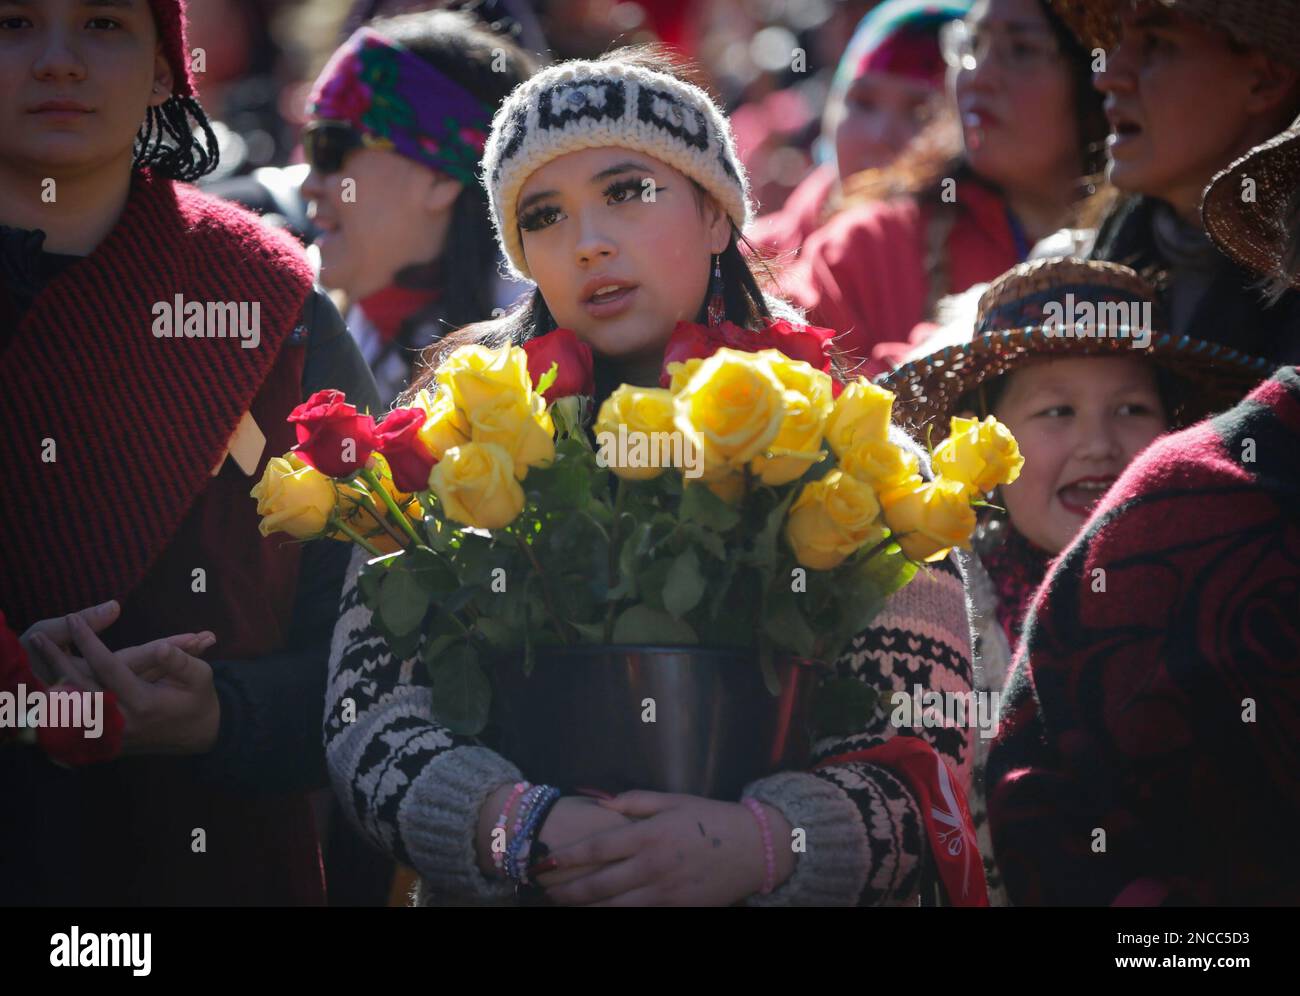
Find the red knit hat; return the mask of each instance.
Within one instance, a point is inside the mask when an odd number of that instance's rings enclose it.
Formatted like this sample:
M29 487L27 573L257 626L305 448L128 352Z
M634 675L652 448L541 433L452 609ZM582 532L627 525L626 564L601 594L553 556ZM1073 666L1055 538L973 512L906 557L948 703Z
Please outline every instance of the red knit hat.
M150 0L160 41L162 42L164 54L171 68L174 79L173 94L189 98L195 95L185 34L185 17L187 0Z

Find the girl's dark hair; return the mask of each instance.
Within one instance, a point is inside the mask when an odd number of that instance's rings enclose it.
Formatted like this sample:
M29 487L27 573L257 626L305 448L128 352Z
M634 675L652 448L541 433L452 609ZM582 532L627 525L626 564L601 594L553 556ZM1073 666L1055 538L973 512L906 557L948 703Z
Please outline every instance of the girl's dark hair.
M439 364L458 347L469 344L490 346L520 345L532 338L548 333L557 327L539 289L535 289L504 316L468 325L449 334L429 347L422 358L420 371L396 405L406 404L421 389L429 385ZM728 245L719 256L726 321L755 331L774 317L773 306L777 306L782 313L779 317L797 318L793 310L766 296L762 286L774 286L775 280L760 253L732 221ZM690 65L656 44L614 50L601 56L601 60L632 64L699 84L699 78ZM598 355L595 363L598 398L615 386ZM698 206L703 213L707 208L711 198L700 185L692 180ZM705 322L707 315L707 300L701 303L696 321Z
M925 271L930 294L925 313L932 314L940 298L950 293L947 244L961 208L954 200L944 197L945 180L983 182L971 169L964 154L960 124L954 109L949 106L915 139L891 165L844 178L840 208L889 198L912 197L932 207L926 233ZM1110 189L1102 179L1106 163L1105 144L1109 128L1103 111L1103 96L1092 85L1091 55L1054 10L1050 0L1037 0L1070 71L1081 157L1079 165L1080 186L1077 224L1101 213Z
M151 106L147 109L145 122L136 136L133 163L135 168L150 168L152 172L181 182L194 182L216 169L219 163L219 147L206 113L194 97L174 95L160 106Z
M441 10L402 15L373 22L370 26L381 35L400 44L481 100L492 111L519 84L535 72L536 62L512 40L496 34L466 13ZM446 246L436 271L428 266L412 268L409 272L434 273L440 294L436 301L407 318L397 336L397 348L406 348L417 331L434 323L451 330L490 314L493 308L497 250L486 193L480 182L466 184L453 205Z

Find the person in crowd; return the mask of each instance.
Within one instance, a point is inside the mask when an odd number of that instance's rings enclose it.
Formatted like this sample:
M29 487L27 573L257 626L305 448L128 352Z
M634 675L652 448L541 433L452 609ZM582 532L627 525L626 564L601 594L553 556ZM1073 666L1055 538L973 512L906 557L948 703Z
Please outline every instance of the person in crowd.
M794 318L788 306L764 294L738 243L751 214L746 173L736 157L728 121L705 92L684 80L684 70L658 53L618 49L599 60L567 62L545 69L514 92L497 113L484 157L484 175L501 244L513 270L538 288L507 316L454 332L440 342L412 389L428 384L440 359L462 344L520 344L557 328L570 329L593 353L597 404L619 383L659 385L666 343L678 322L729 322L758 338L775 315ZM574 794L560 797L537 830L537 840L552 852L528 877L555 904L882 905L917 901L925 868L936 869L951 902L978 905L985 900L972 827L961 823L967 848L936 844L944 827L898 758L922 758L927 778L949 770L954 791L962 794L969 781L971 728L897 729L880 713L852 736L819 739L812 771L785 771L747 785L743 802L638 792L601 804ZM518 789L528 758L507 758L482 741L453 734L433 720L425 669L395 657L377 635L372 615L349 584L334 639L325 731L330 768L338 797L369 837L421 872L420 904L499 904L515 902L515 886L493 865L492 829ZM886 694L916 685L933 690L970 690L970 632L960 572L949 554L895 595L836 665ZM766 862L761 827L783 840L796 825L808 833L805 852L781 848ZM356 722L345 722L340 704L355 702ZM719 842L716 848L698 834L702 823Z
M1106 53L1094 81L1104 96L1110 128L1108 177L1122 196L1101 224L1091 255L1132 266L1160 285L1172 332L1194 336L1287 363L1300 361L1300 295L1288 292L1269 304L1256 288L1257 276L1217 253L1201 226L1199 208L1201 193L1215 173L1282 128L1300 112L1300 17L1290 0L1235 3L1216 0L1057 0L1062 16L1075 27L1085 47Z
M748 235L756 245L772 254L798 254L806 240L839 204L841 180L865 170L887 168L933 117L943 98L945 69L938 38L940 27L965 15L971 6L967 0L936 3L931 0L887 0L862 19L835 71L822 118L822 133L815 150L820 163L791 193L780 210L758 218Z
M900 420L918 437L938 446L949 433L952 417L974 420L993 414L1016 438L1025 465L1015 482L1000 488L976 535L976 556L964 556L976 628L975 686L986 693L1001 693L1033 594L1054 557L1067 547L1126 466L1156 438L1237 402L1268 369L1266 362L1222 347L1170 336L1158 324L1154 289L1131 269L1110 263L1062 258L1021 263L993 282L981 297L974 327L956 328L948 341L931 341L929 354L894 370L880 382L896 393ZM976 743L975 790L972 806L992 897L1002 897L985 816L983 779L990 740L982 737ZM1114 320L1085 318L1079 327L1064 311L1069 300L1076 314L1114 315Z
M1300 901L1300 860L1286 832L1300 816L1298 625L1300 570L1300 369L1285 364L1230 410L1152 443L1122 474L1034 595L988 765L989 817L995 851L1011 899L1018 904L1173 905L1294 905ZM1269 279L1274 297L1300 284L1300 128L1300 121L1216 176L1204 199L1204 224L1225 254ZM1259 185L1252 201L1240 196L1247 178Z
M19 634L38 678L105 693L119 724L121 755L67 768L32 746L0 750L6 804L0 811L0 904L318 904L323 892L317 842L305 793L325 778L318 723L329 640L349 551L344 543L304 549L262 536L250 489L270 458L295 442L286 416L319 385L342 386L361 403L377 403L372 378L332 303L316 288L302 248L251 215L189 186L216 165L216 144L194 91L185 39L185 0L108 5L80 0L31 0L0 12L0 419L0 452L11 482L0 537L7 564L0 576L0 609Z
M303 142L311 171L303 187L317 235L321 283L347 295L347 324L375 374L384 408L407 386L419 351L451 329L490 317L502 296L495 239L477 170L495 106L534 69L532 60L513 43L457 12L435 11L404 15L359 28L332 57L313 87Z
M951 134L952 121L940 120L878 180L809 239L801 257L783 283L814 324L843 333L836 345L870 375L882 373L890 365L875 353L876 344L907 342L915 326L932 315L939 299L992 279L1026 257L1034 242L1063 225L1081 195L1091 190L1085 178L1100 170L1105 125L1098 96L1091 86L1089 56L1044 0L978 0L965 20L951 23L943 36L956 109L960 117L960 140Z

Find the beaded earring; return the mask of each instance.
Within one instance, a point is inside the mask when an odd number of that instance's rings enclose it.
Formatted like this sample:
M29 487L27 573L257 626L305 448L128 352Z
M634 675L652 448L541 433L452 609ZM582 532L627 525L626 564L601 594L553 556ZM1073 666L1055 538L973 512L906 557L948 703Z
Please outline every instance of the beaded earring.
M715 264L711 281L711 290L707 313L709 326L718 326L725 318L725 304L719 254L714 257Z

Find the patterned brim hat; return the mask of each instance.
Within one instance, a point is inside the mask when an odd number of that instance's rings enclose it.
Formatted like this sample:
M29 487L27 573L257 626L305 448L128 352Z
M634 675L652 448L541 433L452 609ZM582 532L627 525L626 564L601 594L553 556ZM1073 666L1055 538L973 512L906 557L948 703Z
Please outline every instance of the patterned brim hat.
M1285 62L1300 64L1300 16L1294 0L1151 0L1229 35L1245 46L1262 50ZM1054 7L1087 49L1099 48L1108 51L1118 42L1120 13L1124 7L1136 6L1136 0L1052 0Z
M1297 208L1296 201L1300 187L1300 117L1290 128L1252 150L1217 175L1206 189L1201 208L1203 223L1210 236L1221 251L1240 264L1263 275L1288 281L1294 287L1300 287L1300 272L1293 268L1286 272L1287 246L1295 236L1292 230L1298 219L1289 216Z
M1055 257L1019 264L990 284L981 297L973 334L968 340L945 345L878 378L879 383L896 394L895 419L920 438L930 437L936 443L946 435L950 417L960 413L963 397L981 385L1038 359L1109 355L1146 357L1175 373L1192 388L1184 410L1170 414L1174 424L1186 424L1233 404L1273 369L1268 362L1213 343L1161 331L1154 288L1130 268L1113 263Z
M550 161L565 154L590 148L621 147L641 151L662 161L695 180L712 196L741 230L753 219L747 177L737 154L730 125L720 109L702 89L678 78L611 57L601 61L572 60L549 67L516 88L496 112L483 157L483 182L487 189L499 242L516 276L530 278L517 223L517 196L529 176Z

